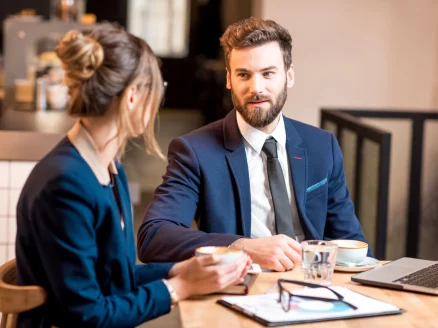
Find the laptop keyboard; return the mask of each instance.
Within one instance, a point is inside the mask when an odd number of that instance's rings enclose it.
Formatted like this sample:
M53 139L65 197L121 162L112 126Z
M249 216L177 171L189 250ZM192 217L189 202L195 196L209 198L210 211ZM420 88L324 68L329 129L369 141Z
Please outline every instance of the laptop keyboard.
M392 282L411 285L432 288L438 288L438 263L412 273Z

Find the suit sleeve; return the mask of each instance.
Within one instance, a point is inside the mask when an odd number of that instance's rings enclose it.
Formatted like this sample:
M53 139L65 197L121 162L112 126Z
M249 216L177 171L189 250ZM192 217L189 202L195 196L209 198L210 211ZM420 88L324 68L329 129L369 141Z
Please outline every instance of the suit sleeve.
M68 178L63 178L55 184L53 183L43 190L33 204L31 226L39 254L41 254L41 263L46 273L49 286L48 292L62 312L60 316L64 319L62 326L69 327L132 327L166 313L170 311L170 296L164 284L160 280L139 285L135 291L129 293L113 295L103 295L96 277L95 268L97 261L98 250L95 229L96 219L93 213L93 196L77 183L74 177Z
M334 135L331 135L332 150L333 158L333 170L329 179L327 221L324 236L330 239L349 239L366 241L360 224L355 214L354 206L349 193L346 183L342 153L339 145ZM367 255L372 256L371 248L369 246Z
M173 140L169 146L168 157L169 162L162 183L156 190L152 201L146 212L138 233L137 247L139 259L143 262L179 261L192 257L196 248L202 246L227 246L243 236L227 234L207 233L201 231L190 229L191 224L199 209L202 190L202 176L196 155L187 140L181 137Z

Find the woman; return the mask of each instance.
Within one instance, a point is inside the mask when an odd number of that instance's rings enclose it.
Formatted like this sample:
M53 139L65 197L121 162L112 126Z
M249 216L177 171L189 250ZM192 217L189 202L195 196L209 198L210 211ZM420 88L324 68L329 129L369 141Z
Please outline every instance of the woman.
M123 152L127 138L139 135L146 131L147 150L160 154L154 136L154 122L163 94L163 83L155 55L144 41L116 27L105 24L86 36L73 30L67 33L58 44L56 51L63 64L71 96L69 112L79 119L64 139L35 167L24 187L17 208L18 226L16 248L19 283L23 285L41 285L48 293L48 302L44 306L21 315L19 319L20 326L33 327L132 327L170 311L171 305L192 295L216 292L230 284L241 282L251 262L247 256L231 264L219 265L220 257L210 256L195 258L176 264L151 264L136 267L131 208L126 176L122 166L116 159Z

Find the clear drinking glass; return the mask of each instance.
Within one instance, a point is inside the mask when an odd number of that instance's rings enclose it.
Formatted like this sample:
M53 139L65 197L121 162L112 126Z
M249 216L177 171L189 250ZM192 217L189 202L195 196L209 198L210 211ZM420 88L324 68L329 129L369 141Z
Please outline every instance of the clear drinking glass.
M302 266L304 273L304 281L307 282L327 286L331 284L334 270L336 263L336 257L338 246L337 244L327 241L319 240L308 240L302 242Z

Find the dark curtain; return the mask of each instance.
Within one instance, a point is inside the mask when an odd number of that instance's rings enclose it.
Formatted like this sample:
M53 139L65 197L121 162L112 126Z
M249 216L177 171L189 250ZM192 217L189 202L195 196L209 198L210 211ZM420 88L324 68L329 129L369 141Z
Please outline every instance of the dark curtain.
M194 6L195 12L192 12L193 19L191 24L195 23L191 31L192 33L191 38L192 40L190 52L190 56L202 56L209 59L215 59L219 58L220 46L219 39L223 32L222 19L222 13L221 8L222 4L222 0L209 0L204 2L194 2L198 5Z
M87 0L86 12L95 14L98 22L107 21L112 22L116 22L122 26L126 28L127 22L127 0L113 0L109 1L95 0Z

